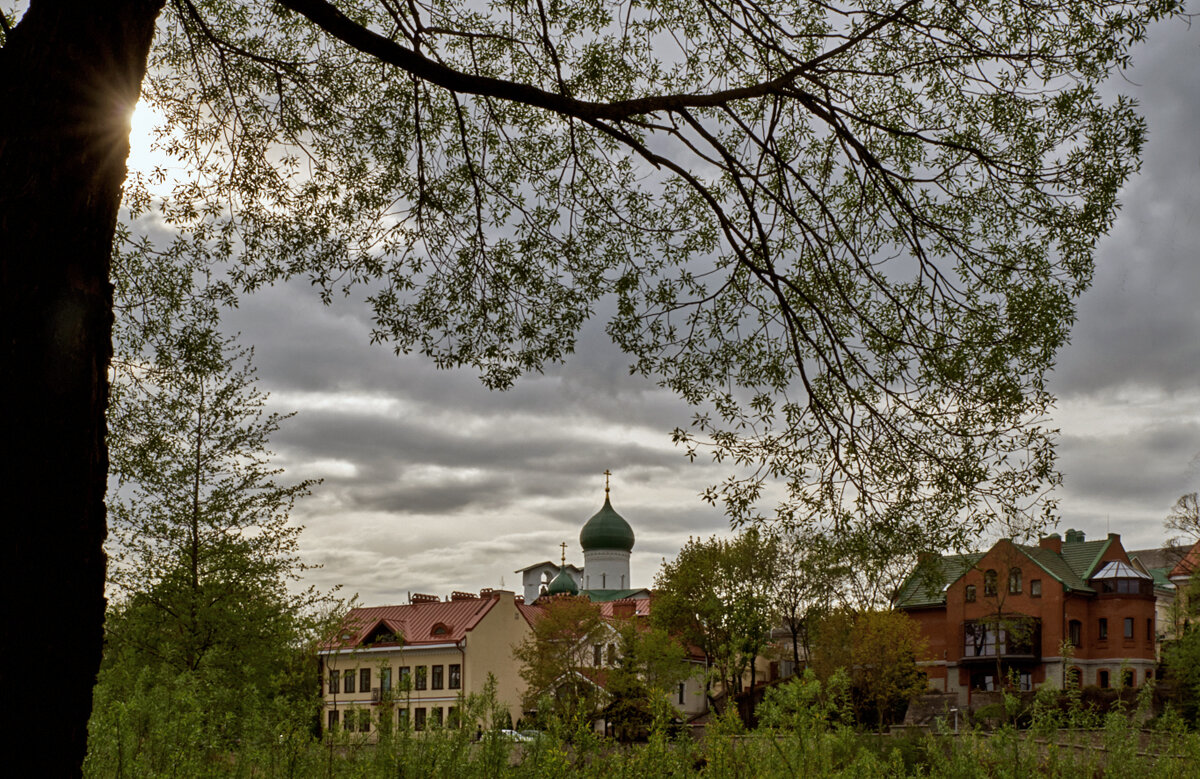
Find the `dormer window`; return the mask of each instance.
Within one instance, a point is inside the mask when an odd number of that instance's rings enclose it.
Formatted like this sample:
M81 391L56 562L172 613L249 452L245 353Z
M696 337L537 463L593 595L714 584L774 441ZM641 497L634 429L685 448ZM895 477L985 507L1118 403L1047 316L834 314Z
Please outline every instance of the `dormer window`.
M447 625L440 622L435 624L434 624L431 630L431 635L436 636L443 636L448 635L450 631Z

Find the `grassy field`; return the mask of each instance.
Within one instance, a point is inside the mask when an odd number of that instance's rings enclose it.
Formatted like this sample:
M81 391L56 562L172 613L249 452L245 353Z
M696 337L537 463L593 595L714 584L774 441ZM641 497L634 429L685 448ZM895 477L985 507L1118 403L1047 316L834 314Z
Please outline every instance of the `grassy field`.
M1200 770L1200 737L1169 712L1146 724L1145 711L1119 706L1102 715L1085 707L1062 709L1055 691L1046 691L1029 706L1011 698L1012 720L1023 727L1002 724L991 730L967 730L957 734L919 731L887 734L865 732L850 725L840 698L809 677L773 690L759 709L760 727L747 732L733 716L718 717L702 736L670 735L664 713L644 743L620 744L601 738L586 728L554 723L534 742L513 743L494 730L477 730L489 721L487 701L464 701L476 722L474 727L393 733L373 745L356 734L340 733L317 738L306 732L278 733L229 748L209 747L192 737L194 722L163 717L134 721L135 712L93 719L91 747L85 774L90 777L440 777L543 777L550 779L601 777L891 777L1143 777L1192 779Z

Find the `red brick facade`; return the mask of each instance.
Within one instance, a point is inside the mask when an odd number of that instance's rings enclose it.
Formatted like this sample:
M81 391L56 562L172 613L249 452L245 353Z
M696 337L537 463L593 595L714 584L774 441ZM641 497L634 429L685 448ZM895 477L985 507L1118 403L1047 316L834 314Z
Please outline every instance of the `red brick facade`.
M1028 690L1047 682L1060 687L1066 674L1076 675L1082 684L1114 687L1124 683L1139 686L1152 675L1155 664L1155 601L1152 581L1144 574L1128 567L1130 561L1116 533L1102 541L1084 542L1083 534L1069 530L1066 544L1054 535L1029 548L1003 539L985 553L926 559L902 589L896 605L919 623L930 647L924 663L933 690L958 693L962 703L969 704L972 690L997 689L997 676Z

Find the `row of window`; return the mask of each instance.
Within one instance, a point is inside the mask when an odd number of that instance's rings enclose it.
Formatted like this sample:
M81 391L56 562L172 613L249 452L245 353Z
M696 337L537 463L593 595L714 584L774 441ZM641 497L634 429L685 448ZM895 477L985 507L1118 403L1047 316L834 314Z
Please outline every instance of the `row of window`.
M1125 669L1121 671L1120 684L1124 687L1136 687L1136 673L1131 669ZM1106 669L1100 669L1097 673L1097 686L1103 689L1111 687L1110 672ZM1067 685L1072 686L1078 686L1082 677L1082 670L1077 667L1071 667L1068 671ZM1145 681L1148 682L1153 678L1154 670L1145 670Z
M964 657L987 657L1035 654L1035 644L1038 637L1037 621L1015 618L997 622L969 622L964 624Z
M327 729L332 730L343 729L348 731L371 732L373 718L377 731L388 732L398 724L401 729L408 728L410 711L406 708L397 709L394 718L391 708L380 708L374 718L370 709L350 709L343 711L332 709L327 712ZM455 728L459 726L457 706L447 707L417 707L412 710L412 726L414 730L421 731L431 726L438 727L446 726Z
M415 672L410 673L410 666L399 666L398 673L401 689L432 690L461 689L461 664L450 664L447 669L446 665L415 666ZM343 693L366 692L371 690L372 669L367 667L357 669L330 670L327 689L329 694ZM386 694L392 690L392 669L388 667L379 668L380 691Z
M1101 580L1096 584L1101 594L1130 594L1153 595L1152 581L1127 578ZM984 597L993 597L998 594L998 573L993 569L989 569L984 572ZM1021 569L1014 567L1009 571L1008 594L1020 594L1023 590L1023 574ZM1029 584L1029 596L1034 597L1042 597L1042 579L1032 579ZM975 585L971 584L965 586L965 601L974 602L977 596Z
M984 597L996 597L998 590L998 573L991 568L984 572ZM1009 594L1020 594L1023 590L1023 574L1021 568L1011 568L1009 575L1008 590ZM1029 593L1031 597L1042 597L1042 579L1031 579L1029 587ZM977 591L974 583L965 586L965 601L974 602L977 598Z
M978 672L972 674L970 680L971 689L978 691L993 691L999 689L994 672ZM1020 671L1016 679L1018 688L1023 691L1033 690L1031 671ZM1131 669L1124 669L1121 673L1120 682L1123 687L1136 687L1136 673ZM1068 668L1067 684L1078 688L1083 671L1077 667ZM1100 669L1097 673L1097 686L1106 689L1110 687L1110 671L1106 669ZM1148 683L1153 677L1153 670L1147 670L1144 676Z
M996 621L965 622L963 633L963 657L1003 656L1035 654L1035 645L1038 640L1037 621L1029 618L1012 617ZM1083 622L1071 619L1068 624L1068 642L1075 647L1082 646ZM1124 640L1135 639L1136 617L1124 617L1122 627ZM1109 618L1098 618L1096 641L1107 641L1109 637ZM1145 637L1147 642L1154 643L1154 618L1145 618Z
M1078 620L1071 620L1068 624L1068 640L1074 646L1080 646L1082 642L1082 622ZM1123 638L1129 640L1135 639L1136 617L1124 617L1123 622ZM1097 625L1097 640L1103 641L1108 639L1109 635L1108 618L1099 618ZM1147 642L1153 642L1155 639L1153 618L1145 618L1145 636Z
M1153 582L1149 580L1143 580L1128 578L1121 578L1117 579L1105 579L1094 583L1101 594L1130 594L1153 595Z

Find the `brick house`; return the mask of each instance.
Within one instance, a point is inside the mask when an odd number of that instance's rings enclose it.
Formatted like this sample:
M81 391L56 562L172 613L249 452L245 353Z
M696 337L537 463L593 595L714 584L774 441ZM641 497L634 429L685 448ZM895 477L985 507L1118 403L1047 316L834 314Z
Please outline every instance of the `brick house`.
M1097 541L1086 541L1083 532L1068 530L1065 542L1056 534L1040 540L1037 546L1020 545L1004 538L984 553L924 557L900 589L895 605L919 623L929 646L922 662L933 690L957 694L962 705L969 705L972 691L998 689L1003 679L1014 678L1020 689L1028 690L1044 683L1061 686L1065 677L1084 685L1113 687L1124 684L1138 686L1153 676L1155 664L1155 599L1153 578L1132 565L1117 533Z

